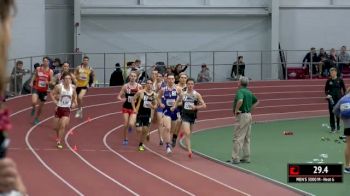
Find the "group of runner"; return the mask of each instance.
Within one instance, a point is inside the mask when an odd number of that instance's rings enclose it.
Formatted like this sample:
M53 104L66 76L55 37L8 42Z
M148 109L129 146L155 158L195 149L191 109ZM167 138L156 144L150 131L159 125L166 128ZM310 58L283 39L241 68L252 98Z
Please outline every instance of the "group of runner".
M190 139L190 135L197 116L197 111L207 107L202 97L198 92L194 90L194 80L190 78L184 73L180 73L179 83L175 85L175 80L174 75L170 74L164 76L153 69L151 78L147 79L146 83L142 85L137 83L137 72L131 71L128 77L129 82L123 85L118 95L118 100L124 101L122 110L124 121L123 139L122 144L127 146L129 142L128 133L136 127L137 139L139 143L138 150L143 152L145 142L149 140L150 134L150 127L153 122L158 129L159 143L162 147L165 144L166 153L171 153L176 144L179 133L185 137L185 143L187 147L189 158L192 154ZM32 108L31 115L34 116L34 124L38 124L41 112L48 95L49 95L57 107L55 109L54 128L57 138L57 148L63 148L62 141L65 131L69 124L71 109L78 107L75 116L75 118L83 118L83 98L87 92L91 80L94 76L94 72L89 65L89 58L84 56L82 64L77 67L73 73L70 72L70 64L67 62L63 63L61 72L54 76L52 71L49 67L49 59L45 56L41 66L36 69L31 84L33 88L32 99Z
M71 109L72 109L77 107L76 118L82 118L82 104L83 98L86 93L91 81L94 77L94 73L89 64L89 57L85 56L81 65L76 68L72 74L70 71L70 65L68 62L64 62L60 73L53 75L53 71L49 67L49 58L44 56L41 66L37 67L30 84L32 88L32 105L31 116L34 116L34 125L38 124L43 107L49 94L55 104L54 129L56 132L57 140L57 148L61 149L63 148L62 141L65 131L69 124Z
M189 79L185 73L181 73L179 84L176 85L174 75L170 74L164 76L153 69L151 79L147 79L144 87L136 82L137 73L132 71L129 75L129 82L123 85L118 95L118 100L124 102L122 110L124 118L124 135L122 145L128 145L128 132L136 127L137 137L139 143L138 150L144 152L144 144L149 138L150 132L150 127L153 121L158 129L159 145L165 145L166 154L172 153L172 148L176 147L177 138L180 129L182 130L187 148L189 157L192 157L192 153L190 141L190 134L196 119L198 110L207 107L201 95L193 89L194 85L194 79Z

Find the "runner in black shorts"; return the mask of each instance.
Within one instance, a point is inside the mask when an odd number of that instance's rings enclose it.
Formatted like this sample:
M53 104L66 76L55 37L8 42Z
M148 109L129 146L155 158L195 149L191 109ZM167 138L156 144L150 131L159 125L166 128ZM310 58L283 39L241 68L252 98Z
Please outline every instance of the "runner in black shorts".
M175 104L171 109L173 112L181 101L182 103L182 123L181 128L184 133L185 141L188 151L188 155L190 159L192 157L192 153L190 140L190 136L193 129L193 124L194 124L197 117L197 111L200 109L205 109L206 105L202 97L198 92L193 89L194 85L194 80L190 78L186 81L187 87L187 91L186 91L180 95Z
M177 138L181 127L182 122L181 121L182 106L181 104L177 107L178 115L178 119L177 119L175 128L173 133L172 134L172 147L174 148L176 145ZM186 82L188 77L186 73L182 72L179 76L179 84L178 82L177 87L181 92L185 92L187 89ZM181 137L181 134L180 135Z
M151 80L147 80L147 82L144 90L141 90L136 93L134 97L134 102L132 102L132 105L134 109L134 111L137 111L136 123L136 127L139 137L139 145L138 150L140 151L144 151L144 147L143 144L149 132L149 129L151 121L151 116L152 112L151 111L157 108L156 99L156 94L152 89L153 82ZM136 102L136 107L135 105Z

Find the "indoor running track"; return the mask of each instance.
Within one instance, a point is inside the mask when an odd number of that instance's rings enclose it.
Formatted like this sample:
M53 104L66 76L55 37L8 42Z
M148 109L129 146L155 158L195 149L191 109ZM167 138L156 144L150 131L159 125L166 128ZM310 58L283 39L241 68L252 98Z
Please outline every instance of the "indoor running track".
M135 130L130 134L128 147L122 145L123 118L120 112L122 103L117 101L117 94L120 88L106 88L102 89L90 89L84 100L84 119L75 119L72 112L70 127L67 131L63 151L55 148L55 133L52 128L52 122L54 106L49 100L46 104L39 125L32 126L33 119L30 115L30 96L22 96L8 100L7 104L11 111L13 128L10 132L11 143L9 151L9 156L15 159L30 195L55 195L59 196L78 195L207 195L298 195L302 193L246 173L219 164L196 155L189 159L186 152L178 144L171 156L166 155L164 147L159 146L158 134L153 133L145 151L138 152ZM324 80L312 80L310 81L287 81L251 82L251 88L262 102L254 113L255 121L265 121L277 119L302 118L309 116L321 116L326 114L326 107L323 92ZM195 87L202 95L208 106L206 110L200 111L196 130L226 126L235 123L232 114L232 102L237 83L223 83L199 84ZM215 143L221 141L213 141L212 145L215 149Z

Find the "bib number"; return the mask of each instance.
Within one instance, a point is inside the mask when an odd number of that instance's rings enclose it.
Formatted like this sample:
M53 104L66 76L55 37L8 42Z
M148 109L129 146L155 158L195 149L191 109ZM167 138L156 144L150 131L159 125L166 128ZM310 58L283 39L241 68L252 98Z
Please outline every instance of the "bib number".
M176 99L167 99L166 101L166 105L169 106L174 106L175 100Z
M146 100L144 100L143 107L146 108L150 108L151 104L151 102Z
M194 105L194 103L192 102L185 102L184 107L184 109L188 110L192 110L192 109Z
M87 80L87 75L85 74L81 74L80 77L81 80Z
M62 104L66 106L69 105L70 105L70 98L68 97L63 97L62 100Z
M128 102L131 103L134 101L134 96L128 96Z
M46 81L40 80L39 79L38 86L44 88L42 87L46 87L47 84Z

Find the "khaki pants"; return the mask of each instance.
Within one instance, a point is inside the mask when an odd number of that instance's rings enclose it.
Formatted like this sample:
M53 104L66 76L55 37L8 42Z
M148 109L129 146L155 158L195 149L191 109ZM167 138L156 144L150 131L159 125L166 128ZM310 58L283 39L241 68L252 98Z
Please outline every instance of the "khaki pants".
M241 148L243 152L243 156L242 159L248 161L249 161L250 157L250 140L251 130L252 118L251 113L242 113L235 117L238 123L234 131L233 138L233 143L232 160L235 161L239 162L241 160L239 156L241 150Z

